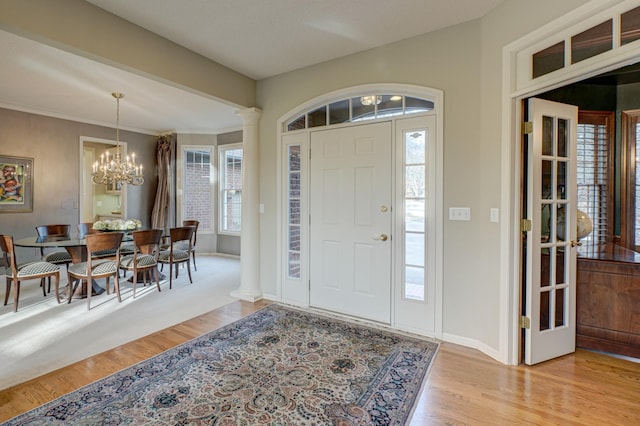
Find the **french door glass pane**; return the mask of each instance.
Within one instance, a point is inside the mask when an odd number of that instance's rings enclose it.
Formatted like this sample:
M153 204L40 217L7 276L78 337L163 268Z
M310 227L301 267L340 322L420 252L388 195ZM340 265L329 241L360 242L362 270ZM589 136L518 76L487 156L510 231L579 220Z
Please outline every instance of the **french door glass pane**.
M554 154L553 144L554 134L554 117L543 116L542 123L543 121L542 138L542 156L550 156Z
M566 313L565 301L567 300L566 295L568 288L564 287L556 289L555 294L555 326L558 327L563 326L567 324Z
M556 253L555 276L556 274L555 284L562 284L567 283L567 279L565 276L565 270L568 269L564 267L566 259L569 259L565 255L565 251L562 249L558 249Z
M560 200L566 199L567 193L566 195L567 173L567 163L564 161L557 161L557 173L556 194L556 198Z
M539 314L540 320L540 331L548 330L552 327L550 326L551 322L550 313L551 313L550 304L550 294L548 290L543 290L540 294L540 316Z
M553 194L552 189L553 180L552 179L552 171L553 161L543 160L542 163L542 181L541 185L542 195L543 199L551 199Z
M558 131L557 132L557 156L560 157L566 158L568 154L568 142L569 134L568 121L564 119L558 119L557 122Z

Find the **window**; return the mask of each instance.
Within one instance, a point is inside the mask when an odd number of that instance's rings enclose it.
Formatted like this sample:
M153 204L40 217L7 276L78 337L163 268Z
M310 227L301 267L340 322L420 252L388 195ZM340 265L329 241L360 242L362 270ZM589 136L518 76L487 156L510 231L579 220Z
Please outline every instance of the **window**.
M241 230L241 213L242 191L242 167L243 151L242 144L230 144L219 147L220 159L219 165L220 179L220 232L225 233L238 234Z
M613 180L612 174L613 124L614 118L612 112L581 111L579 114L577 140L577 193L578 201L577 208L586 214L593 221L593 231L582 240L583 246L582 251L587 251L598 245L610 241L613 233L613 192L612 188Z
M622 128L623 150L626 154L623 177L622 181L623 187L621 191L621 244L625 247L636 251L640 251L640 169L638 166L638 154L640 151L640 110L624 111L622 114Z
M425 297L425 245L426 231L425 227L426 209L426 188L427 182L426 173L427 133L426 129L403 131L404 157L403 161L404 173L404 182L405 222L404 235L405 246L404 255L404 285L403 298L424 301Z
M214 212L212 204L212 184L214 181L212 174L213 168L211 162L211 157L212 147L191 146L189 147L184 147L182 152L183 164L183 180L182 215L183 219L196 220L200 221L199 230L213 230L214 216Z
M414 114L433 110L435 104L430 100L394 94L384 94L378 95L366 94L364 95L335 101L327 105L322 105L303 115L294 117L285 123L285 131L292 131L310 128L376 119L393 116Z
M301 145L290 145L288 148L288 176L287 174L288 186L287 196L288 204L287 221L288 228L287 232L288 248L288 264L287 273L289 278L301 278L301 253L302 249L301 244L301 228L302 224L301 219L302 194L301 185Z

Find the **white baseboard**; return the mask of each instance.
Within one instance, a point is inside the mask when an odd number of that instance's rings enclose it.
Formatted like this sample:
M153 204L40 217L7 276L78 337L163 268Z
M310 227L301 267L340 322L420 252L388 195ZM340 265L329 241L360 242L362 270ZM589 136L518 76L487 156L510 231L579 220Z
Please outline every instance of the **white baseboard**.
M489 346L482 342L469 338L447 333L443 333L443 341L456 344L467 347L476 349L494 359L499 362L504 363L501 359L499 351Z

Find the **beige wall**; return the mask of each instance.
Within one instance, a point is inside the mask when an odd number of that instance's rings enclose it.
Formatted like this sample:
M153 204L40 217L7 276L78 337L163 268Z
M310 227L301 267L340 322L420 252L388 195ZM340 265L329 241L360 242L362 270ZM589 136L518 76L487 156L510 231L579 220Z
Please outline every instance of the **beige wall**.
M420 85L442 90L444 95L444 291L443 324L445 334L478 342L495 350L499 350L500 298L500 226L489 222L489 208L499 206L505 191L501 186L501 129L506 123L501 123L502 91L502 47L586 1L581 0L555 1L536 1L535 9L527 0L508 0L484 18L357 54L274 77L258 82L258 106L264 111L260 123L260 202L265 204L265 213L261 215L261 285L266 294L276 294L276 253L272 244L276 239L276 121L285 113L312 98L342 88L369 83L403 83ZM451 222L446 219L448 207L470 206L473 216L471 222ZM500 212L504 219L511 212Z
M250 107L255 105L255 81L245 76L165 39L82 0L1 0L0 5L0 28L68 51L146 76L153 76L163 82L207 94L232 105Z
M0 154L34 158L34 190L33 213L0 213L0 234L11 234L17 239L35 235L35 226L43 224L66 223L75 226L79 221L80 136L110 140L115 140L115 129L4 109L0 109ZM157 172L155 168L155 136L120 130L120 140L127 142L128 152L136 152L136 157L145 167L145 184L139 187L127 185L128 217L139 218L145 226L150 226L150 219L157 182ZM22 261L28 260L23 256L35 256L34 250L20 249L18 253Z
M498 350L500 316L500 257L501 227L488 221L489 207L499 207L508 194L508 188L501 186L501 130L510 123L502 123L502 49L507 44L583 4L587 0L507 0L484 18L382 47L260 81L254 93L253 82L219 69L217 64L192 55L180 48L78 0L31 0L7 0L0 3L0 27L72 50L153 75L159 78L246 106L257 106L264 112L260 121L260 201L266 208L261 217L260 275L262 288L266 294L276 294L276 156L276 121L284 114L307 100L338 89L369 83L408 83L439 89L444 92L444 214L451 206L466 206L472 209L472 222L444 222L444 306L443 321L445 334L468 339ZM77 158L77 136L88 132L44 120L42 125L21 117L8 130L0 126L0 153L5 152L5 144L18 142L14 155L37 156L36 165L55 159ZM62 192L54 182L36 190L36 203L47 202L59 205L58 196L77 198L77 170L63 170L50 176L51 182L65 181ZM15 215L0 216L1 224L26 235L41 217L30 217L26 225ZM74 215L69 209L55 208L47 218L53 222ZM95 137L111 138L108 130L97 128ZM66 136L76 137L75 149L67 145ZM130 209L137 195L129 194L129 213L136 214ZM137 153L144 150L132 144L132 137L124 136ZM44 169L38 169L37 181L45 180ZM167 70L166 63L181 64L178 69ZM501 211L501 219L508 217L510 211ZM77 22L87 22L84 27L77 28ZM78 161L72 161L72 168L77 167ZM118 34L125 34L126 44Z

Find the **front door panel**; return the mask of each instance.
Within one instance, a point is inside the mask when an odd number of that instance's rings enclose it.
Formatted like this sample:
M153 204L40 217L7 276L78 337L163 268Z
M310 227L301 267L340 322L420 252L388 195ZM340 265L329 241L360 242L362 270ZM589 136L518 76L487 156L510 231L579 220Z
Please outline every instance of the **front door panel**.
M312 306L386 323L390 323L391 292L391 191L392 182L391 167L392 161L391 122L312 132L311 136L310 203L310 302Z

